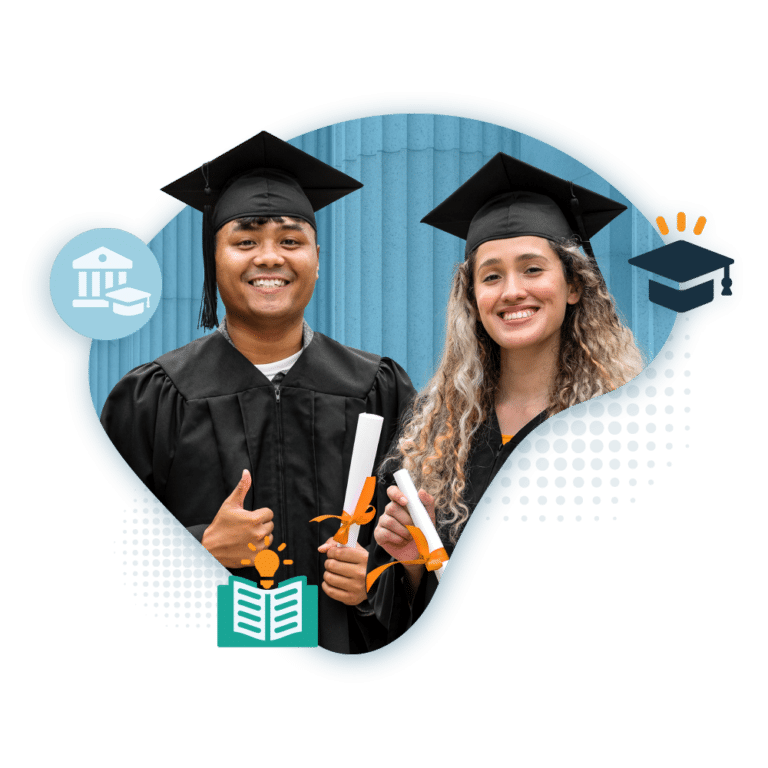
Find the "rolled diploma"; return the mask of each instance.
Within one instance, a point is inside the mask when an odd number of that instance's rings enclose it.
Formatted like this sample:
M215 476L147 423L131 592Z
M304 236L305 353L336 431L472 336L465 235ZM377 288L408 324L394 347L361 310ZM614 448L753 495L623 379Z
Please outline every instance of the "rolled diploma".
M404 494L408 501L407 507L415 526L421 530L425 537L431 552L444 546L427 511L418 497L418 493L407 470L402 469L395 472L393 476L398 487ZM434 571L439 581L447 564L443 563L440 568Z
M372 474L383 421L382 417L374 414L362 413L359 417L356 431L343 508L347 513L352 514L356 507L366 479ZM347 547L356 547L359 529L359 524L352 524L349 529Z

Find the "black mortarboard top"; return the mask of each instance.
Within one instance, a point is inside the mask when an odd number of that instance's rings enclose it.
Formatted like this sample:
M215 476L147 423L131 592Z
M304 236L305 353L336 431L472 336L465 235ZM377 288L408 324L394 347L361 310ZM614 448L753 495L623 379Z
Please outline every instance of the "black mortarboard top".
M363 186L359 181L263 130L252 138L164 187L163 191L203 213L203 249L205 269L204 291L200 322L203 327L211 328L216 326L215 233L228 222L238 218L261 216L286 216L305 220L316 230L315 212Z
M590 238L626 209L625 205L535 167L503 153L498 153L445 200L423 218L422 222L466 240L466 257L482 243L492 240L531 235L557 240L578 235L586 252L594 256L589 242Z
M681 240L630 259L628 263L678 284L683 284L700 278L717 270L724 269L724 276L721 282L723 288L722 295L732 295L729 268L735 260L686 241ZM649 282L649 301L677 312L685 312L711 302L714 297L714 280L709 280L687 288L677 288L662 284L652 279Z

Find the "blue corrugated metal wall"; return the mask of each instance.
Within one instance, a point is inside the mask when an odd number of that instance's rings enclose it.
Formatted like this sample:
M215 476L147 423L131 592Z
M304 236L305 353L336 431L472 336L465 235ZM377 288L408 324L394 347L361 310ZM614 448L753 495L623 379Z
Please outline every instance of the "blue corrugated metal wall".
M651 225L615 188L573 158L526 135L499 126L462 118L432 115L389 115L355 120L330 126L293 139L292 144L364 182L364 188L319 212L320 278L305 316L313 328L351 346L394 358L406 368L418 389L426 384L440 355L444 331L444 314L453 267L463 256L463 241L419 223L421 218L500 150L627 204L631 207L592 240L605 279L638 342L650 357L655 356L668 336L677 314L648 302L646 281L627 265L628 258L664 244ZM90 361L90 383L93 402L99 413L110 390L125 372L201 335L196 327L202 288L201 214L187 207L150 242L163 274L163 298L151 321L135 334L120 340L92 342Z

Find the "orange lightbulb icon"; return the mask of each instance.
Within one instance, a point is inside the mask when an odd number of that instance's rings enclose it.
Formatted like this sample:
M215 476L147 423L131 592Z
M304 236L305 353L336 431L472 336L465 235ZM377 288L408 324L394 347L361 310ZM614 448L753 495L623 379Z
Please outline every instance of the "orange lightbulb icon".
M274 582L273 576L280 564L280 560L278 554L272 550L268 549L270 538L268 535L265 539L265 548L255 555L253 563L260 576L260 586L266 589L272 588Z

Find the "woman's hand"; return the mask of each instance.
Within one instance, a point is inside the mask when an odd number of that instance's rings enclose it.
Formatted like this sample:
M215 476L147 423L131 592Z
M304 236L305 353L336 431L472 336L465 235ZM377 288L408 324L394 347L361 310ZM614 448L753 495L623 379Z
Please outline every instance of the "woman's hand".
M387 506L376 527L374 534L375 541L394 558L402 562L417 559L419 555L416 543L406 526L415 525L407 509L407 498L397 486L390 486L387 490L387 494L391 501ZM414 590L418 587L424 569L424 565L404 565ZM419 497L434 524L435 520L434 503L434 498L424 490L419 490Z

